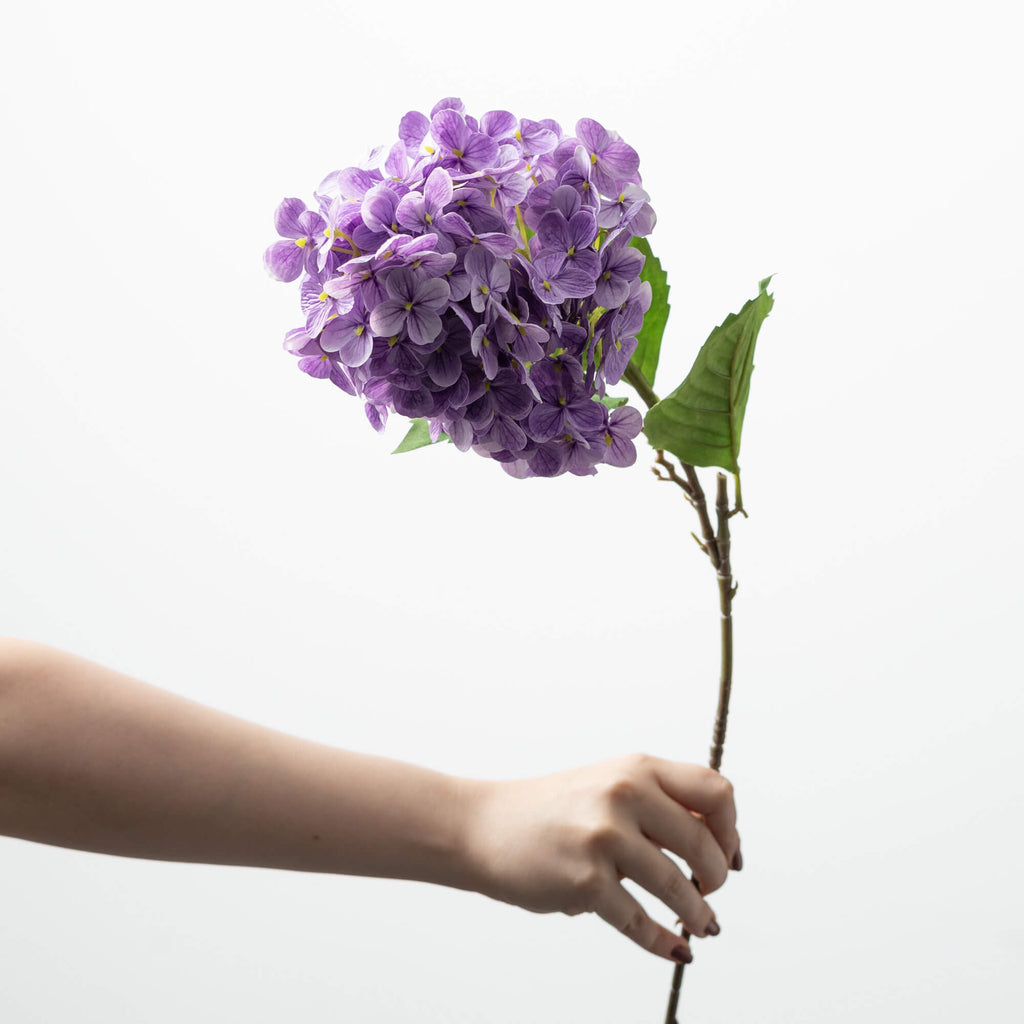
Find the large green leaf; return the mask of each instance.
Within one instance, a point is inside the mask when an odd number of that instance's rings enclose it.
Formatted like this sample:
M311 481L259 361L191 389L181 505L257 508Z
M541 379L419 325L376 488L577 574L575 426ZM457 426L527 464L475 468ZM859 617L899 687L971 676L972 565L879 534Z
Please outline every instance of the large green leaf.
M738 314L731 314L713 330L701 349L687 377L677 389L650 409L645 417L644 431L653 447L670 451L685 463L696 466L715 466L739 474L738 458L744 417L749 391L754 352L759 329L773 307L773 296L766 292L770 277L759 282L759 295L744 305Z
M630 367L639 372L647 383L653 387L659 360L661 344L670 309L668 300L669 288L666 274L645 237L635 237L630 244L646 255L645 263L641 273L641 280L650 284L652 291L652 303L643 320L643 325L637 336L638 345L630 361Z
M429 424L425 418L416 418L411 420L410 428L400 444L393 450L392 454L407 452L433 444L429 431ZM437 442L448 440L448 435L442 432Z

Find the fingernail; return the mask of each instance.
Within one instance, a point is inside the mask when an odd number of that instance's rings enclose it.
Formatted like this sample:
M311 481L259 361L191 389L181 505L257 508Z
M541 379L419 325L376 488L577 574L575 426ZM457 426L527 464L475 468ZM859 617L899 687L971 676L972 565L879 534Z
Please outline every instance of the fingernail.
M743 862L741 851L738 848L731 862L731 866L733 870L738 871L742 870Z
M674 948L671 952L671 957L676 961L680 963L687 964L691 963L693 959L692 953L683 946L681 945Z
M716 920L712 919L706 926L706 935L717 936L720 932L720 927Z

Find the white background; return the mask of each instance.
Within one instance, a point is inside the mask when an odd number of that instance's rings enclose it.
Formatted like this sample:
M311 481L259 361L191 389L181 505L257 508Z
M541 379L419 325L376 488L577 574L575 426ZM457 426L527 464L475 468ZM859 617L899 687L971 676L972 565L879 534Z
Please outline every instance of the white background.
M605 469L594 479L513 481L488 461L449 448L390 457L402 429L374 435L355 400L300 373L279 344L299 316L297 287L271 282L261 264L281 197L310 195L323 175L394 139L400 115L457 94L475 114L501 107L532 119L594 117L635 146L660 221L652 240L670 275L673 309L657 389L677 385L709 330L774 272L775 310L762 331L742 454L748 521L735 521L737 669L723 771L735 781L746 868L712 898L723 934L698 941L683 993L683 1022L1019 1021L1023 893L1021 889L1020 477L1022 82L1016 5L1008 3L681 3L671 24L649 4L74 3L63 0L7 11L1 35L3 242L0 258L0 632L51 643L238 715L316 739L481 778L538 774L637 750L697 763L706 759L717 689L717 614L714 576L688 536L695 519L676 488L654 483L646 450L632 470ZM595 918L536 917L478 896L409 883L132 861L0 839L0 1016L6 1024L217 1021L660 1022L670 970Z

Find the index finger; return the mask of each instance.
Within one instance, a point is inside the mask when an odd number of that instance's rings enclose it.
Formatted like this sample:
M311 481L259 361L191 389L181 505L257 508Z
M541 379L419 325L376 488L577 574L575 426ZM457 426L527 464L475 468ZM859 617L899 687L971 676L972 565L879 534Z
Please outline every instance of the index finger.
M739 849L740 842L736 827L736 810L732 783L727 778L711 768L654 758L653 765L655 778L665 793L678 803L691 810L700 813L725 855L728 862L732 864Z

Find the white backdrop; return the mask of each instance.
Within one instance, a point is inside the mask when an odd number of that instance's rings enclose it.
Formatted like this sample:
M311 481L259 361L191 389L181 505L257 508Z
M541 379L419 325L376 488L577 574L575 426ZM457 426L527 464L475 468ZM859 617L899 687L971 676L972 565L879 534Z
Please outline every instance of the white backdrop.
M891 2L679 4L671 24L651 4L507 5L180 2L172 7L54 0L7 11L0 40L4 217L0 294L0 631L63 647L181 694L296 734L483 778L541 773L637 750L699 763L706 759L717 689L717 613L714 577L688 536L694 517L676 489L654 483L646 450L632 470L603 469L595 479L512 481L493 464L449 448L390 457L402 429L374 435L356 401L299 373L279 343L300 320L296 287L271 282L260 265L276 204L394 138L401 114L459 94L473 113L501 107L534 119L595 117L635 146L660 221L652 240L671 277L673 310L657 387L678 384L708 331L774 272L775 310L762 331L742 452L749 521L735 522L737 669L723 771L735 781L746 867L712 898L723 934L698 941L683 993L683 1022L1019 1021L1022 922L1019 616L1021 432L1019 428L1022 137L1017 5ZM0 1018L7 1024L325 1020L398 1022L661 1021L670 970L594 918L536 917L478 896L408 883L132 861L0 838Z

